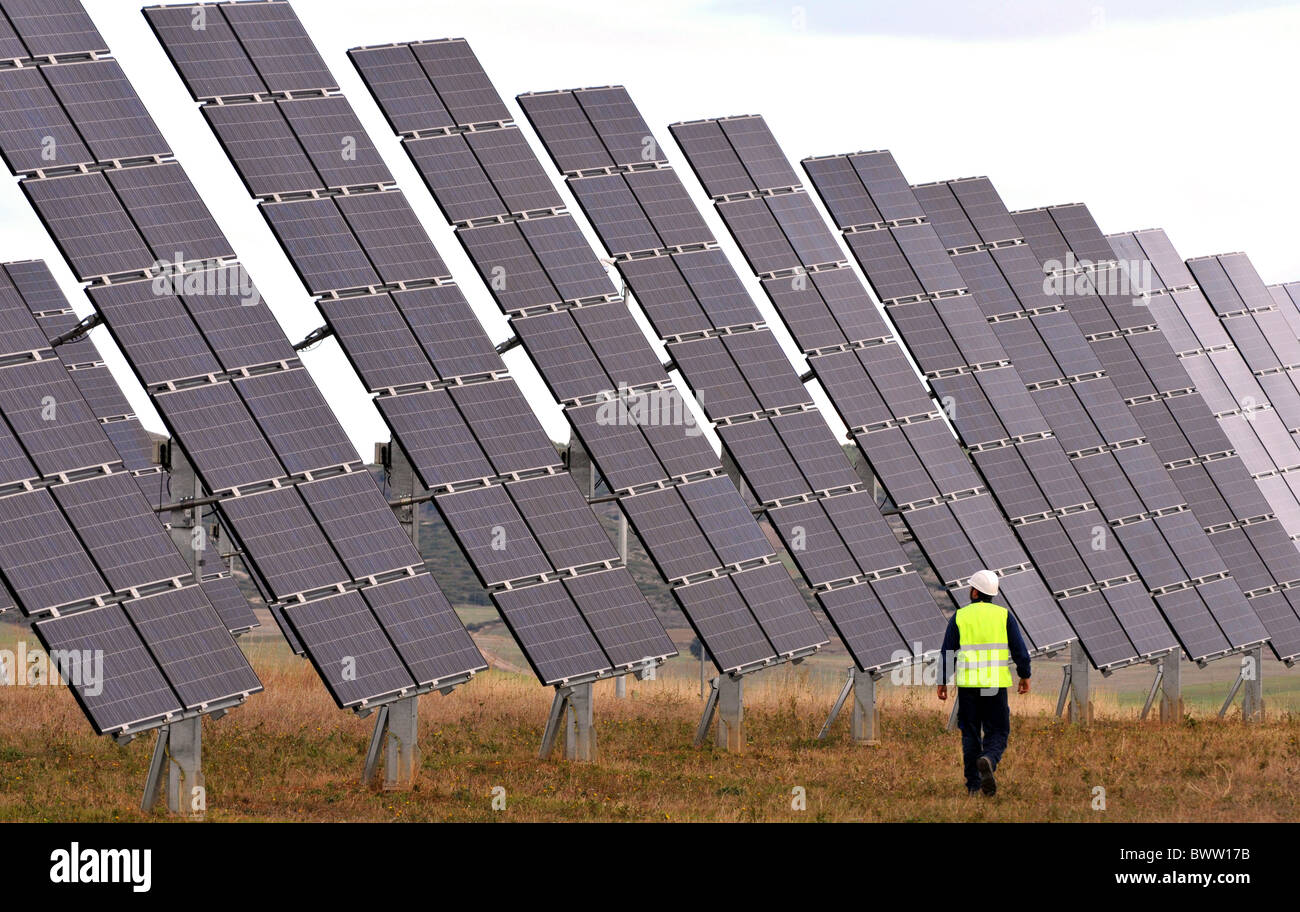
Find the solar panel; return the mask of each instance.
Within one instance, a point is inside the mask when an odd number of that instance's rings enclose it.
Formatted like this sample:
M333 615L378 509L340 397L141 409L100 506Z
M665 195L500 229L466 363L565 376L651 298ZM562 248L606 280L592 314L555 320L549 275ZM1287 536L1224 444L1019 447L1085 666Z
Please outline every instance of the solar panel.
M361 595L384 629L407 668L419 685L432 685L464 674L468 670L475 671L484 670L486 666L471 638L448 601L426 572L362 589Z
M395 284L448 276L449 271L421 226L414 212L400 191L368 193L338 197L335 201L384 283Z
M213 355L210 348L189 319L182 304L175 297L155 294L151 282L137 282L99 286L91 289L89 294L96 307L110 323L114 339L128 356L141 382L148 386L183 378L213 375L221 372L222 366Z
M550 136L551 153L561 171L572 172L607 168L615 163L601 142L590 120L572 92L543 92L520 95L518 100L532 123L543 133ZM363 75L369 81L371 77L363 68Z
M283 612L293 631L306 647L309 658L339 707L350 708L389 697L403 696L414 687L414 679L359 593L347 592L336 596L285 606Z
M644 597L625 568L580 575L562 581L563 585L579 608L611 663L619 667L649 658L674 654L677 649L647 607Z
M275 598L283 600L295 595L331 586L347 578L347 574L320 528L314 522L297 491L292 488L279 488L259 494L225 499L221 505L222 513L236 538L251 558L256 571ZM298 630L298 635L311 651L311 641Z
M328 69L320 58L289 3L281 2L222 3L218 7L271 92L288 92L337 88Z
M693 292L682 274L679 261L685 261L689 255L678 257L657 257L628 261L620 265L620 271L629 289L656 331L661 336L704 331L712 328L712 324L699 305Z
M197 585L124 601L122 607L186 709L198 709L222 700L244 696L262 690L261 683Z
M522 220L516 224L536 256L539 263L563 300L569 301L592 297L615 295L615 290L603 266L595 257L571 216L563 214L554 217Z
M107 50L103 40L79 2L71 0L7 0L3 10L32 57L44 57L68 54L81 54Z
M190 569L152 512L135 481L128 473L94 477L53 487L51 493L115 592L186 576Z
M783 566L778 563L765 565L733 574L730 578L753 613L779 655L789 655L826 644L828 640L816 617L807 609L807 604Z
M39 180L24 180L20 185L80 280L86 281L103 276L146 269L154 264L156 257L148 248L101 173L89 173Z
M623 86L609 87L577 90L573 93L587 116L614 163L618 165L626 165L666 161L649 129Z
M373 392L413 383L437 383L437 372L421 350L402 314L387 294L374 295L323 300L319 305L341 346L368 389Z
M539 372L556 399L562 401L578 398L613 389L617 386L606 372L601 362L582 335L575 321L575 316L588 309L599 310L606 308L597 307L568 311L557 311L514 321L513 328L526 345L530 356L538 366Z
M516 382L507 378L490 383L474 384L451 388L451 397L474 430L476 438L486 453L497 473L502 475L560 465L559 454L538 423Z
M75 670L81 681L71 685L73 693L97 733L101 734L167 720L183 711L180 702L121 608L112 605L38 622L32 628L48 653L79 657L79 661L64 670L70 680ZM102 658L102 667L88 667L87 657Z
M37 490L0 499L0 566L7 584L26 613L49 610L102 597L109 593L109 588L92 563L47 490Z
M250 193L259 196L305 192L321 187L324 182L294 136L278 105L274 101L247 104L205 105L200 109L238 170ZM167 43L170 35L163 35L164 45L175 52L174 46Z
M492 293L499 307L507 313L561 303L564 299L547 277L537 257L521 234L517 223L488 225L460 231L457 235Z
M0 71L0 152L12 172L28 173L51 168L91 163L94 159L81 140L38 68L11 68Z
M666 478L666 471L643 434L643 429L631 423L606 420L607 403L567 409L566 414L574 430L612 490L622 491Z
M707 643L710 655L721 671L725 673L766 661L775 651L763 630L755 622L752 614L729 575L675 588L673 593L679 600L687 617L703 643Z
M405 141L404 146L419 170L424 181L449 222L459 223L503 213L508 209L470 148L463 134L454 133L444 136L434 136ZM428 88L429 97L436 98Z
M373 91L382 101L381 105L395 133L409 133L421 130L433 130L453 125L454 121L439 98L431 90L430 83L409 45L392 45L352 49L348 53L355 66L366 74L366 78Z
M523 579L540 578L553 569L505 490L500 487L484 487L436 497L435 501L450 530L470 558L471 563L485 586L492 586Z
M683 502L681 494L672 489L664 489L621 499L620 504L638 536L665 578L671 580L683 578L721 566L722 562L713 549Z
M616 562L619 557L603 528L572 480L562 475L543 475L506 484L506 488L512 500L554 567L563 569L601 562Z
M598 227L599 235L608 250L621 253L654 250L663 246L663 242L643 207L622 175L615 174L587 177L571 181L570 187L582 208Z
M119 457L97 426L93 415L57 358L20 364L5 368L0 390L0 408L38 470L44 475L55 475L73 470L116 463Z
M293 370L272 372L236 380L232 383L290 475L294 475L328 467L360 463L355 449L305 369L299 368Z
M157 166L106 171L107 179L159 260L186 262L234 257L234 253L179 164L170 163Z
M143 12L191 92L198 98L214 98L263 94L268 90L224 17L212 8L171 6L146 8Z
M393 178L346 99L340 96L327 96L281 100L277 104L327 188L336 188L391 183Z
M353 579L363 580L400 567L423 567L423 558L399 524L391 522L392 515L374 482L365 472L352 472L300 485L298 490Z
M764 504L799 496L807 490L808 482L770 421L748 421L717 428L717 432L727 451L740 468L758 500Z
M673 247L712 242L713 238L695 205L674 173L669 169L625 173L623 177L657 232L661 247Z
M713 477L677 487L677 491L724 565L737 564L760 559L772 552L771 546L759 527L754 523L751 513L729 480L724 477Z
M279 478L284 474L284 469L233 388L227 382L187 388L158 394L153 400L169 430L183 445L205 487L213 493Z
M463 134L465 141L505 208L496 212L481 212L480 215L497 215L563 208L563 202L526 141L517 127L509 126L501 129Z
M97 161L110 162L141 157L170 155L170 149L118 64L114 60L100 59L91 61L67 63L42 68L42 73Z
M309 291L315 294L338 290L378 285L381 281L333 199L307 199L266 204L261 208L278 240L288 253L293 264Z
M217 613L226 629L232 632L237 632L257 627L259 623L247 600L232 577L223 575L204 580L200 584L205 596Z
M861 571L820 503L804 502L768 510L769 518L805 577L814 586L851 579L859 575Z
M608 659L562 584L555 582L543 585L530 586L493 593L492 597L512 633L524 648L525 654L542 684L557 684L573 678L604 673L610 666Z
M410 45L431 83L437 87L437 94L457 124L495 123L511 119L509 112L483 74L467 44L458 38L453 40L418 42Z
M6 18L0 17L0 58L9 61L23 60L28 57L28 51L22 43Z
M459 482L491 477L496 473L478 446L474 436L445 390L432 390L413 394L379 398L376 404L424 486L433 489Z
M405 317L413 332L443 379L499 372L503 367L501 359L483 328L470 308L459 288L455 284L394 291L391 296Z
M241 368L292 361L296 355L267 304L241 265L230 264L188 274L186 282L177 290L182 292L180 299L224 369L233 371Z

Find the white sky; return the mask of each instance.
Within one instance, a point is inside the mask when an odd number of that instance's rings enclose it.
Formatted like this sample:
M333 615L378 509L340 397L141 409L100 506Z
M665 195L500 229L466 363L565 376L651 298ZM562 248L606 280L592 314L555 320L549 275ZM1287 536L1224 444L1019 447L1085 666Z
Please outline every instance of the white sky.
M504 0L419 3L400 0L297 0L296 9L495 340L509 335L502 319L343 53L354 45L447 37L467 37L509 105L517 92L624 83L694 194L705 201L665 126L675 120L749 113L764 114L790 157L891 148L912 183L987 173L1012 208L1086 201L1106 232L1163 226L1185 257L1244 249L1268 283L1300 279L1300 251L1291 225L1300 206L1300 182L1296 181L1295 59L1300 42L1300 6L1259 0L1136 0L1130 3L918 0L912 3L812 0L796 6L778 2L659 0L653 4ZM296 341L323 322L147 26L135 0L87 0L85 5L292 340ZM303 357L365 459L387 432L332 340ZM46 258L80 313L90 307L15 183L0 189L0 260ZM567 427L521 351L506 358L554 438L567 439ZM147 425L162 429L147 401L100 329L95 336ZM716 235L735 255L721 223L705 206Z

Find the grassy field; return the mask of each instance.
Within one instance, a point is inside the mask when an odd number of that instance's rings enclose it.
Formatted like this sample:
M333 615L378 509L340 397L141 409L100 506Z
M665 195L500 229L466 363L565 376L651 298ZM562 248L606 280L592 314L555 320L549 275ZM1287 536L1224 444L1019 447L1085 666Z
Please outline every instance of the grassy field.
M242 641L267 689L204 731L209 820L396 821L1023 821L1300 820L1300 716L1277 708L1294 696L1293 674L1266 672L1269 719L1259 727L1218 720L1198 706L1181 725L1140 724L1124 690L1099 693L1096 724L1086 730L1070 727L1052 717L1057 676L1040 673L1042 692L1014 700L1013 737L1000 772L1001 790L996 800L966 798L961 782L959 738L943 729L947 715L929 688L886 688L881 703L883 742L875 748L850 744L844 718L825 742L814 740L835 694L837 675L815 666L776 669L746 684L746 751L738 756L689 744L701 706L692 662L683 660L658 681L630 682L628 699L618 701L609 682L598 686L599 763L584 765L537 761L536 752L551 695L529 676L491 671L448 697L434 696L422 700L422 770L416 788L395 794L361 786L358 780L371 724L335 708L307 663L291 657L276 637L265 634ZM136 809L151 746L148 739L123 747L93 735L65 688L15 687L0 690L0 821L165 819ZM505 789L506 810L493 812L490 798L497 785ZM1105 789L1106 810L1092 809L1097 785ZM796 787L806 794L805 810L791 807Z

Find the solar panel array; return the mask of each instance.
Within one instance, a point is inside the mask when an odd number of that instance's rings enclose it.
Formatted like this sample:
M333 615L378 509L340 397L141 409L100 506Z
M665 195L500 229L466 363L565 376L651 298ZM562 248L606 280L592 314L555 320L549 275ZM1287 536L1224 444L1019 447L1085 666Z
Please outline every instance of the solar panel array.
M60 54L17 69L0 69L0 150L66 258L178 444L208 492L221 498L216 508L273 609L315 665L339 706L359 707L458 682L485 666L470 637L432 579L336 420L225 240L116 63L102 56L103 43L78 3L40 4L4 0L0 7L18 34L60 35ZM107 461L92 447L45 430L27 448L38 469L56 456L91 466ZM385 602L393 582L419 591L405 617L395 617ZM16 434L37 433L39 419L24 411ZM15 73L22 73L25 89L14 89ZM43 140L57 134L64 138L52 146ZM364 526L366 539L351 537Z
M1149 230L1109 237L1115 256L1130 269L1146 265L1152 288L1146 307L1195 388L1195 421L1180 415L1180 424L1189 426L1188 436L1211 457L1205 464L1232 512L1215 521L1211 540L1225 539L1241 561L1249 561L1248 544L1253 546L1272 577L1271 583L1262 573L1233 569L1251 600L1264 599L1258 612L1274 634L1274 650L1285 652L1289 639L1276 630L1287 618L1274 616L1281 598L1295 608L1300 597L1293 581L1297 567L1284 539L1296 544L1300 511L1293 472L1300 463L1300 451L1253 375L1163 231ZM1218 437L1203 426L1209 423L1217 427ZM1255 491L1246 486L1253 478Z
M0 575L26 616L38 618L32 627L98 734L122 735L165 724L185 716L233 706L263 688L119 456L6 274L0 276L0 473Z
M1293 541L1300 540L1300 446L1283 421L1185 265L1161 230L1136 232L1142 253L1151 265L1158 293L1150 301L1153 315L1212 413Z
M1292 435L1300 433L1300 342L1245 253L1234 253L1225 255L1200 257L1186 261L1186 265L1212 309L1288 430Z
M901 648L921 653L939 646L943 621L924 585L808 393L802 381L722 252L625 89L611 88L521 95L521 104L660 339L675 366L716 428L723 446L859 662L868 653L884 662ZM627 155L627 136L639 137L639 163ZM577 156L589 167L579 174L568 169Z
M56 353L109 438L127 470L134 475L147 499L162 501L169 488L167 473L153 461L153 440L133 412L124 394L104 363L95 344L83 336L58 346ZM50 343L76 327L79 320L44 261L23 261L3 265L3 271ZM247 631L260 623L230 574L224 571L202 574L200 584L228 630L234 633Z
M837 244L761 117L744 116L675 124L670 128L778 313L807 358L808 364L916 542L956 598L965 603L971 567L987 566L999 570L1003 601L1015 612L1032 646L1042 650L1074 639L1070 627L945 420ZM1103 663L1133 657L1097 651Z
M335 93L328 71L288 3L204 5L205 29L192 29L193 7L151 8L145 13L208 119L311 294L399 444L542 682L550 684L599 676L676 654L674 646L636 585L472 311L345 98ZM368 529L353 529L360 561L375 541ZM233 69L246 75L233 96L224 74Z
M1081 251L1042 250L1026 239L986 177L914 187L915 193L982 313L1012 359L1036 404L1136 565L1191 657L1203 658L1253 646L1265 640L1276 626L1266 629L1241 590L1248 572L1268 574L1257 556L1251 563L1240 561L1226 538L1211 542L1205 527L1232 515L1201 461L1181 465L1194 452L1176 416L1188 416L1189 399L1170 396L1149 378L1173 377L1180 391L1191 385L1166 345L1163 360L1147 355L1158 340L1149 335L1150 316L1141 299L1097 296L1089 283L1066 284L1067 275L1053 269L1071 254L1086 258ZM1271 607L1280 620L1291 619L1276 632L1300 643L1294 615L1284 599ZM1200 593L1209 612L1188 612L1191 587ZM1155 555L1160 555L1171 577L1153 578ZM1218 443L1227 444L1207 414L1203 415ZM1061 288L1049 287L1044 277L1061 279ZM1248 490L1253 487L1243 473L1239 480Z
M1273 297L1279 311L1290 327L1293 334L1300 338L1300 282L1271 285L1267 287Z
M727 672L818 649L826 637L713 452L671 380L467 44L459 39L356 49L349 53L438 203L589 454L719 668ZM861 593L844 590L823 600L859 662L872 667L897 661L894 652L903 645L896 633L884 642L890 619ZM877 569L858 566L841 546L847 561L837 572L851 583ZM815 440L805 416L790 416L791 441ZM828 541L837 534L828 515L820 513L817 535ZM857 477L825 469L850 496ZM891 534L886 544L899 558L890 570L907 563ZM857 526L866 534L874 530L867 514ZM893 579L892 586L907 586L908 579Z
M888 313L951 420L1024 545L1058 598L1094 662L1101 665L1094 650L1141 657L1176 646L1170 623L1176 623L1189 655L1201 658L1203 645L1193 634L1215 626L1199 591L1189 586L1164 592L1196 574L1184 573L1146 507L1137 500L1129 510L1104 516L1097 503L1101 495L1088 489L1029 392L1003 345L981 314L974 292L949 259L948 252L889 152L873 152L805 160L805 167Z

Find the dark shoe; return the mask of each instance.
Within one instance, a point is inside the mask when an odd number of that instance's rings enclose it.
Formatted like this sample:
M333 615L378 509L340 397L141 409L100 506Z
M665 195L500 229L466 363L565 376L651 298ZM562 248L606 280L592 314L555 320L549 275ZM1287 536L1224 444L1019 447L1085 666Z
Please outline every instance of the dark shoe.
M994 776L993 765L987 756L981 756L977 761L977 769L979 772L981 780L980 789L983 794L987 796L993 796L997 790L997 785Z

